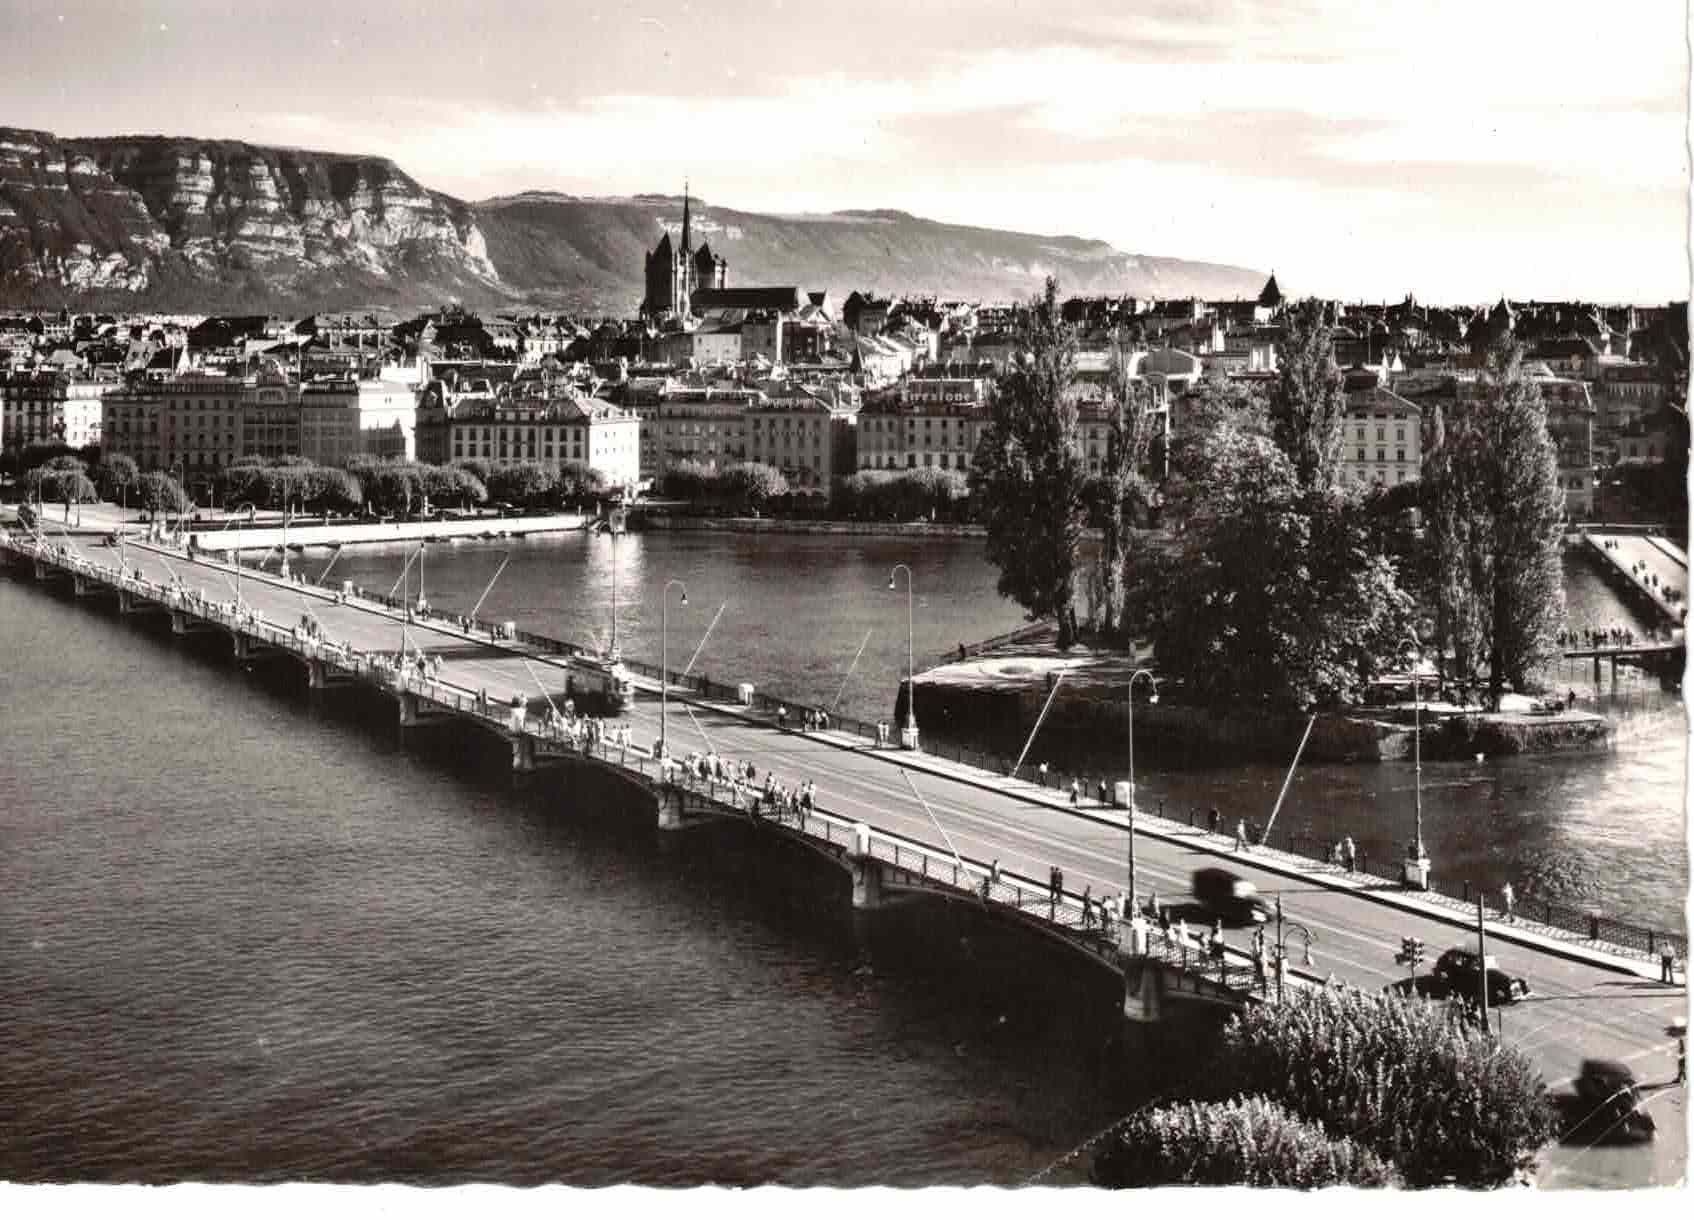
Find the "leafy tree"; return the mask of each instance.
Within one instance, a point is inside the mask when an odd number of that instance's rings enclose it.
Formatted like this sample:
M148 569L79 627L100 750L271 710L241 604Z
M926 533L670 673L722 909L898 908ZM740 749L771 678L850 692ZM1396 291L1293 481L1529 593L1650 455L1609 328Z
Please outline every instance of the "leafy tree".
M186 511L191 503L178 482L166 473L157 471L149 471L140 476L136 484L135 498L140 507L150 513L178 513Z
M127 454L111 453L104 456L96 472L98 482L105 496L112 500L118 499L129 489L135 486L140 474L137 462Z
M1171 500L1183 527L1170 551L1147 555L1131 606L1136 627L1151 638L1162 668L1207 702L1267 701L1292 708L1355 700L1410 624L1412 606L1387 558L1372 546L1370 522L1359 491L1301 487L1292 460L1268 439L1225 424L1187 453L1172 486Z
M714 468L690 459L684 459L667 466L662 481L664 494L672 498L695 501L704 499L715 493L717 484L717 473Z
M558 482L549 467L533 462L521 462L494 470L488 484L490 494L497 500L529 507L537 506L552 495Z
M1102 597L1100 628L1109 638L1122 628L1133 506L1147 496L1142 476L1155 430L1154 404L1151 386L1130 377L1128 363L1121 349L1113 352L1110 394L1107 405L1106 449L1098 482L1102 536L1097 568Z
M1290 311L1286 337L1278 347L1279 374L1269 411L1275 441L1293 461L1302 487L1329 487L1337 479L1346 412L1344 378L1333 357L1333 335L1317 302L1305 302Z
M557 476L556 492L560 503L579 503L584 500L604 494L610 483L608 477L598 469L576 460L561 462Z
M1564 500L1557 473L1557 451L1547 428L1545 407L1537 387L1522 375L1520 349L1503 346L1492 349L1479 396L1458 401L1450 419L1439 420L1428 472L1435 558L1438 632L1452 648L1459 677L1472 681L1486 658L1490 696L1496 706L1507 683L1525 690L1535 669L1555 651L1555 635L1563 617L1563 581L1560 552Z
M970 488L983 507L987 532L987 557L999 570L998 593L1017 602L1030 619L1057 618L1060 648L1068 648L1076 640L1076 559L1085 517L1084 488L1086 473L1077 434L1078 413L1072 392L1076 353L1075 332L1061 322L1054 279L1048 278L1044 296L1019 311L1016 325L1021 352L997 385L989 427L984 431L970 475Z
M453 465L465 471L475 478L486 487L493 473L493 466L486 460L475 458L456 459Z
M1533 1165L1536 1152L1553 1134L1553 1120L1543 1082L1525 1054L1498 1043L1457 1012L1394 994L1324 988L1294 992L1285 1003L1252 1007L1235 1016L1225 1029L1205 1079L1228 1091L1261 1095L1322 1128L1334 1139L1350 1138L1396 1166L1409 1186L1429 1186L1451 1181L1464 1186L1498 1186Z
M314 467L306 472L301 482L300 499L306 507L319 511L332 512L355 512L363 502L362 487L358 479L347 470L329 467Z
M776 468L762 463L744 462L732 466L722 473L720 480L721 491L737 510L761 509L767 506L771 500L788 494L789 487L785 476Z
M1339 1185L1382 1186L1395 1184L1393 1168L1359 1142L1346 1138L1331 1140L1321 1125L1296 1118L1273 1101L1255 1097L1216 1102L1180 1102L1139 1111L1120 1125L1098 1151L1090 1171L1093 1184L1108 1187L1152 1187L1174 1185L1237 1185L1310 1189Z

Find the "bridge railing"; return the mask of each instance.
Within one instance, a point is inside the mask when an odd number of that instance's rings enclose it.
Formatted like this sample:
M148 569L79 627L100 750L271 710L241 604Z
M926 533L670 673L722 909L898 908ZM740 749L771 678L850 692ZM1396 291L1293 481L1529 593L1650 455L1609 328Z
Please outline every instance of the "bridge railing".
M332 664L349 673L412 692L503 732L522 731L543 740L559 741L547 724L523 714L514 722L509 707L485 702L476 692L397 669L383 654L364 654L343 645L276 626L252 612L181 586L160 584L113 564L99 564L64 543L8 531L0 535L0 546L85 576L90 576L172 608L181 609L262 642ZM1591 908L1528 895L1516 901L1512 917L1566 940L1616 947L1652 958L1667 952L1686 962L1688 936L1613 919ZM1432 896L1471 911L1479 894L1495 919L1506 917L1495 896L1467 881L1436 875L1430 879ZM927 754L1002 775L1011 769L999 756L933 741L925 744ZM1332 868L1329 842L1291 832L1268 846ZM740 691L698 675L684 677L673 672L671 685L714 702L740 703ZM940 880L953 863L933 864L913 846L888 839L889 862L903 868L914 860L920 875ZM1021 909L1041 905L1046 888L1001 880L992 897ZM1061 771L1036 769L1027 778L1057 792L1066 792L1075 778L1084 801L1088 800L1087 780ZM1398 883L1400 861L1359 855L1355 867L1363 874ZM831 728L876 741L876 726L850 717L831 717ZM563 655L582 652L580 647L517 631L519 642ZM751 706L775 722L782 700L756 691ZM755 813L759 803L730 785L726 806ZM1081 926L1080 906L1056 905L1053 922ZM632 671L658 679L660 668L640 662L625 662ZM649 754L641 753L634 759L641 775L656 770ZM827 818L820 822L825 838L843 833ZM789 724L798 726L806 708L789 707ZM967 885L978 887L986 870L975 866ZM1189 810L1188 826L1199 826L1200 810ZM707 781L705 795L714 801L713 781ZM673 774L681 776L680 764L672 761ZM367 592L365 598L390 603ZM1162 801L1155 816L1165 817Z

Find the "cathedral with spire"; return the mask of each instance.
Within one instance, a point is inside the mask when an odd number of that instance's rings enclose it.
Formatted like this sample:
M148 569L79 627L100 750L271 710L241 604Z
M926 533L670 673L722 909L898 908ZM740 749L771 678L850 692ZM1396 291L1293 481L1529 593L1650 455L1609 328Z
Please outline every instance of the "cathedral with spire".
M702 289L715 290L727 287L727 262L710 251L709 243L703 242L697 251L692 246L691 219L691 201L686 184L680 241L674 244L668 229L645 259L645 294L642 313L652 319L687 316L695 292Z

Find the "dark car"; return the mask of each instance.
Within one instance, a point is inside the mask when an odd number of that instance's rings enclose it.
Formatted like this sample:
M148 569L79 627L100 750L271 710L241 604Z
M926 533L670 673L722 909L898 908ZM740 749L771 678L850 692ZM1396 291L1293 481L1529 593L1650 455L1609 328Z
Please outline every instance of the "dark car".
M1640 1108L1641 1099L1633 1072L1627 1065L1612 1060L1584 1059L1575 1082L1579 1129L1590 1133L1593 1142L1612 1142L1635 1143L1653 1139L1656 1133L1656 1124L1652 1116Z
M1474 999L1477 994L1480 973L1485 969L1488 1002L1492 1005L1508 1004L1529 994L1529 987L1523 978L1509 975L1498 967L1497 960L1491 955L1481 960L1474 949L1460 946L1452 948L1443 953L1433 969L1433 976L1447 985L1450 991L1463 998Z
M1232 925L1241 925L1267 922L1270 915L1269 908L1252 883L1223 868L1206 868L1195 871L1192 878L1192 890L1198 904L1208 916Z

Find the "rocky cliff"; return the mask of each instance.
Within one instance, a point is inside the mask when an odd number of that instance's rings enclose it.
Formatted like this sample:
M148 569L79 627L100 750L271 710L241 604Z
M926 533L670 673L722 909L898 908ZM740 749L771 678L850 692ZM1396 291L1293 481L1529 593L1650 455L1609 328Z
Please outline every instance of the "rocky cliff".
M389 161L224 142L147 137L61 140L46 132L0 128L0 295L13 302L134 297L155 304L203 308L226 304L302 303L327 305L370 298L427 303L446 295L484 296L498 290L499 280L472 211L461 202L427 191Z
M49 133L0 127L0 306L142 307L196 312L331 309L363 305L428 306L453 298L470 305L527 304L578 311L632 313L643 297L643 257L665 231L679 232L683 200L675 197L586 198L536 192L470 204L427 190L388 160L185 138L143 137L61 139ZM853 289L996 300L1027 298L1055 274L1064 293L1231 298L1257 295L1262 271L1121 252L1103 242L945 224L890 211L778 217L694 203L694 235L728 260L730 285L783 284L833 291L838 301Z

